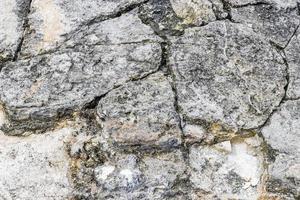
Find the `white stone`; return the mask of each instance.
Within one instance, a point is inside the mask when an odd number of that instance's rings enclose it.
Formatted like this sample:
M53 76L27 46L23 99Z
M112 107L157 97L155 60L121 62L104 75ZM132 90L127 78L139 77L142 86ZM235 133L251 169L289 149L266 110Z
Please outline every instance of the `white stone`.
M108 166L102 166L98 168L95 169L96 175L97 173L97 178L103 180L103 181L107 179L107 178L115 169L115 167L111 165L106 165Z
M69 159L65 150L64 141L65 143L73 130L68 128L63 128L63 129L41 135L32 135L25 138L0 135L0 188L1 194L4 199L18 199L22 200L39 199L58 199L66 199L69 195L71 191L71 186L68 179Z

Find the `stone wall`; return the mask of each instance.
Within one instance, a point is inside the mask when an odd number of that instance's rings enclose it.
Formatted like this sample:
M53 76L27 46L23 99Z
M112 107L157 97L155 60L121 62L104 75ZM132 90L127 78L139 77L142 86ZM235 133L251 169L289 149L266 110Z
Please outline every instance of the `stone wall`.
M73 0L1 0L0 7L0 200L58 200L62 199L137 200L207 200L211 199L270 200L295 200L300 199L300 2L295 0Z

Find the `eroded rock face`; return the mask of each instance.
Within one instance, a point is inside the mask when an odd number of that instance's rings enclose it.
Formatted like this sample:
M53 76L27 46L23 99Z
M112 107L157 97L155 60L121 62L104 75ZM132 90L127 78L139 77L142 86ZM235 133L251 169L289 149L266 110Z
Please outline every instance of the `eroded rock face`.
M299 165L300 96L299 79L300 75L299 46L299 4L298 0L125 0L31 0L1 0L0 8L0 199L25 199L58 200L62 199L179 200L241 199L245 200L268 199L299 199Z
M187 29L183 36L175 39L172 42L170 53L170 65L174 71L176 86L178 93L178 102L183 114L188 120L193 121L202 120L211 122L218 121L235 129L243 128L248 129L254 128L263 124L271 112L279 103L285 94L284 87L286 83L285 76L286 67L281 57L275 49L259 35L255 34L251 29L246 26L224 22L213 22L204 27Z
M5 200L16 199L65 199L71 196L70 195L72 190L68 177L69 161L64 145L64 141L66 142L73 132L72 128L65 128L63 129L46 133L41 136L37 135L33 135L26 138L21 138L5 136L1 132L0 141L0 198Z
M282 105L281 109L274 113L270 120L270 123L262 129L262 133L264 136L266 141L271 147L274 151L274 159L271 163L269 167L269 177L267 187L267 191L271 193L281 193L285 194L285 199L291 199L299 197L300 193L299 189L300 179L299 173L300 169L300 150L298 145L300 137L300 117L299 113L300 107L300 101L299 100L295 101L288 101L283 104Z
M100 101L98 107L98 113L103 129L103 134L107 135L116 145L132 145L159 146L167 148L174 146L178 146L181 142L181 134L179 126L180 120L174 106L175 97L170 84L161 72L157 74L152 75L145 79L127 84L111 92Z
M39 123L27 124L29 128L33 129L45 127L56 117L61 114L65 114L70 110L75 110L83 107L94 99L95 97L103 95L115 87L119 86L132 79L137 79L157 70L160 64L161 47L157 42L158 38L155 37L151 29L143 24L134 13L130 13L122 17L120 22L114 19L90 27L85 33L91 33L86 35L81 32L72 38L67 42L66 47L56 52L14 62L8 62L2 70L0 76L0 86L2 91L1 98L6 107L10 117L16 121L26 121L34 119ZM138 31L134 30L139 27ZM44 121L44 125L40 124Z
M298 14L297 5L296 1L271 1L255 6L248 6L233 8L231 13L232 19L236 22L242 23L246 25L251 27L256 32L261 34L266 37L266 39L271 41L283 47L287 44L300 22L300 19Z
M258 153L256 147L259 146L260 141L256 138L252 138L244 141L236 141L234 140L230 142L226 141L209 147L203 146L192 146L190 150L190 158L189 156L191 171L191 182L195 192L193 194L195 199L202 197L205 198L205 195L215 197L213 198L228 199L234 198L245 199L257 199L260 192L260 178L263 171L262 160L262 155Z
M287 97L291 99L295 99L300 98L300 60L298 55L300 50L300 31L299 26L294 36L291 39L289 43L285 49L286 57L289 68L288 70L289 76L289 84L287 90Z
M21 53L25 56L38 54L47 51L52 50L63 43L68 35L81 29L81 26L88 26L93 23L107 19L111 16L116 15L126 9L142 2L142 0L127 0L115 1L117 0L110 1L102 0L100 1L96 0L88 1L78 0L72 1L50 0L33 0L31 4L31 11L28 17L30 26L29 33L25 38L24 49Z
M8 60L14 58L20 43L22 39L24 30L24 26L26 19L26 14L28 13L30 0L2 0L0 8L0 22L1 20L0 27L0 66L2 61Z

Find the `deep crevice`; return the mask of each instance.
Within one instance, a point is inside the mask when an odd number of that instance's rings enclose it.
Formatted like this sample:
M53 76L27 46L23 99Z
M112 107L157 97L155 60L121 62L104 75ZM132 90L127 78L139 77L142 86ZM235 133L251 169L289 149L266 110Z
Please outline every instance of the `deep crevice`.
M232 8L241 8L251 6L265 6L263 5L269 6L273 4L271 4L266 2L260 1L262 2L251 2L246 4L238 5L232 5Z
M119 88L123 87L128 83L133 82L140 81L147 78L152 75L158 72L160 70L158 67L158 69L148 73L147 74L140 77L133 77L129 79L122 84L119 84L115 86L111 89L104 93L98 96L95 96L91 101L87 103L83 106L83 110L86 110L95 109L98 105L101 99L102 99L111 92Z
M263 124L257 127L257 128L260 132L262 128L268 124L271 118L275 112L279 109L280 109L281 105L286 101L287 97L287 92L289 87L290 79L289 71L289 67L284 50L282 47L271 41L270 40L270 44L276 49L278 53L281 57L284 63L285 67L285 75L286 83L283 88L284 89L284 93L280 101L276 107L272 110L268 117L264 122Z
M298 24L298 25L295 29L292 35L287 42L283 48L284 49L289 45L291 41L297 33L297 32L299 28L300 24Z
M26 11L23 24L23 32L19 42L17 46L17 48L12 59L12 61L17 61L18 59L18 57L22 49L23 44L27 29L29 26L29 20L28 16L29 16L31 10L31 6L32 0L29 0L28 4L26 8Z

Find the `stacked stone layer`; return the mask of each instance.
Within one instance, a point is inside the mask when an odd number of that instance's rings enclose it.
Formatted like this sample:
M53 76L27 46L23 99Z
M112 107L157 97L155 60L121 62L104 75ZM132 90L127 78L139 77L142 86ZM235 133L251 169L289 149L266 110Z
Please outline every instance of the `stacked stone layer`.
M0 6L0 170L0 199L36 199L40 200L57 199L192 199L300 199L300 193L300 56L300 2L296 0L144 0L73 0L2 0Z

